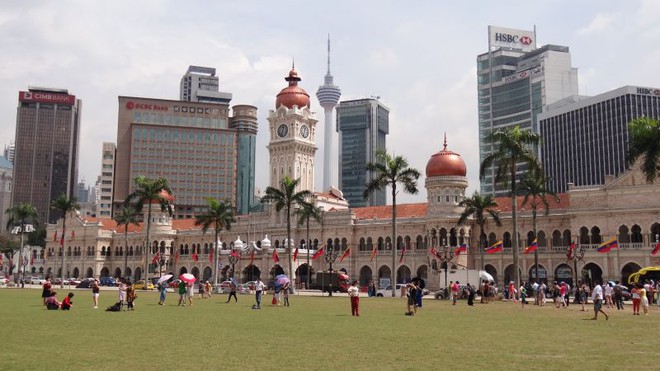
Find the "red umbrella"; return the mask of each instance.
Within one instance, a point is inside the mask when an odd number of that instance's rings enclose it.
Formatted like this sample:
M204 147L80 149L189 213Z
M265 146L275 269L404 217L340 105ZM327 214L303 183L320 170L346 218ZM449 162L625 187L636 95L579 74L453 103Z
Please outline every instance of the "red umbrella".
M196 277L193 275L189 273L185 273L180 275L180 279L185 282L188 283L193 283L196 281Z

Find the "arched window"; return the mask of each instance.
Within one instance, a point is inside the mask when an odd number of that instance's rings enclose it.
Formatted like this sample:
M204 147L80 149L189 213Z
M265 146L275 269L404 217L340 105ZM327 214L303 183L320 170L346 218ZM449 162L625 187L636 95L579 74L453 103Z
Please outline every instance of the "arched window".
M537 231L537 242L539 247L547 247L547 243L546 236L544 231Z
M488 246L491 246L497 242L497 237L495 233L491 232L488 237Z
M630 237L628 227L624 225L619 226L618 235L618 242L621 243L629 243L630 241Z
M563 246L565 246L567 247L571 245L572 241L571 232L569 229L565 229L563 233Z
M552 234L552 245L555 246L562 246L562 235L560 231L558 230L554 230Z
M509 232L505 232L503 236L503 247L508 248L509 248L512 246L511 235Z
M591 243L594 244L601 244L602 242L601 232L599 227L595 226L591 228Z
M642 243L643 241L643 237L641 231L641 227L636 224L632 226L631 231L632 231L631 238L631 242L634 243Z
M423 237L420 235L419 234L416 238L416 244L415 242L416 248L416 249L421 250L425 249L426 248L424 242Z
M583 227L580 228L580 233L579 238L580 244L587 244L587 245L591 243L590 239L589 232L588 228L583 226Z

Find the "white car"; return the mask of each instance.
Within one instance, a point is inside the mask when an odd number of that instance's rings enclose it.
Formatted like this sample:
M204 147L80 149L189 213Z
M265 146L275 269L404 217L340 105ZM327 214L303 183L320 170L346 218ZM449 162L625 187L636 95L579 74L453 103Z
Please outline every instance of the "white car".
M29 279L29 283L33 285L43 285L45 281L45 279L37 277L32 277Z
M376 297L391 297L392 286L390 285L383 289L378 289L376 293ZM395 297L401 297L401 288L407 285L403 284L396 284L395 295Z

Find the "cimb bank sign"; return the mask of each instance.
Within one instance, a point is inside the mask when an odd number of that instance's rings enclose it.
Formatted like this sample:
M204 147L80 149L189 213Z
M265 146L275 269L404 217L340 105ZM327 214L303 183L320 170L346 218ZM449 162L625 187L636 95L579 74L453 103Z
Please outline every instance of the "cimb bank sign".
M534 31L528 31L492 26L488 26L489 34L489 45L490 49L496 49L501 47L518 49L527 52L535 50L536 46L535 33Z

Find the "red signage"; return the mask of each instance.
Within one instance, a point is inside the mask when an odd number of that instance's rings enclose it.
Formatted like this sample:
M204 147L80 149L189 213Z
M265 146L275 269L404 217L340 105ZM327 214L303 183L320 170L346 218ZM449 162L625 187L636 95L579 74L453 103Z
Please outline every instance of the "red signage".
M135 103L131 101L128 101L125 106L128 110L138 109L139 110L165 111L168 111L168 106L157 105L155 104L151 104Z
M49 103L69 105L71 106L75 105L76 97L73 95L44 92L19 91L19 101L24 102L30 102Z

